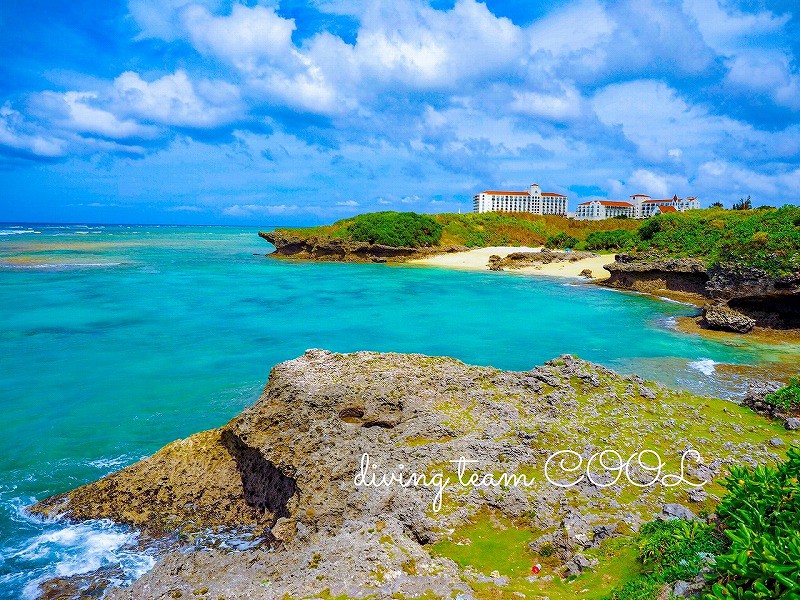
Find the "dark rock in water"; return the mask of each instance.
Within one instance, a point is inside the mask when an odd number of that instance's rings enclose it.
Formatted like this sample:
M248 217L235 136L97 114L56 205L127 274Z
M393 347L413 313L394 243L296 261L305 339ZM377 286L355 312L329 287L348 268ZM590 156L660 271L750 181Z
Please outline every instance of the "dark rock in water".
M725 304L717 303L704 306L702 316L707 326L711 329L730 331L740 333L747 333L752 330L756 323L755 320L734 310Z
M588 279L593 279L594 277L591 269L585 268L587 269L583 269L580 273L579 276L584 277Z

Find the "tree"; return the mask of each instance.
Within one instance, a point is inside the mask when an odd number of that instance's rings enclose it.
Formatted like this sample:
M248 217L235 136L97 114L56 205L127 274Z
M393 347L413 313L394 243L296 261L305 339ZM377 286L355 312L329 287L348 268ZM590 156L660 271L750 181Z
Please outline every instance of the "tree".
M745 199L740 197L740 202L734 203L732 209L735 210L751 210L752 208L751 196L750 195Z
M724 205L719 201L715 201L709 206L712 208L724 208Z

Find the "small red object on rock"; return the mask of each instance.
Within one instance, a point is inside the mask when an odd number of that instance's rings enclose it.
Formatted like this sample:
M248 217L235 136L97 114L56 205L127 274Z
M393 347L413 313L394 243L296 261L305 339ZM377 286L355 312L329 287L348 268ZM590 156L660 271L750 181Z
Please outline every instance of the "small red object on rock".
M534 566L533 564L531 571L534 575L538 575L540 573L541 569L541 565L539 564L535 564Z

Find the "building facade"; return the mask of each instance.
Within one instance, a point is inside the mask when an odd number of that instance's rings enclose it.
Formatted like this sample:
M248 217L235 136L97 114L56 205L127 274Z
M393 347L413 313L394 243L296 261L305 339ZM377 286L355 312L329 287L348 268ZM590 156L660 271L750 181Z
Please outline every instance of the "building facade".
M542 192L538 184L533 184L527 191L504 191L488 190L475 195L473 199L473 210L478 213L491 212L524 212L543 215L548 214L567 215L567 207L568 199L565 195L549 192Z
M679 198L675 195L672 199L653 199L643 194L636 194L631 196L631 202L620 201L594 200L578 204L575 214L575 220L598 220L622 216L637 219L645 219L660 213L671 212L680 212L700 208L699 202L695 197Z

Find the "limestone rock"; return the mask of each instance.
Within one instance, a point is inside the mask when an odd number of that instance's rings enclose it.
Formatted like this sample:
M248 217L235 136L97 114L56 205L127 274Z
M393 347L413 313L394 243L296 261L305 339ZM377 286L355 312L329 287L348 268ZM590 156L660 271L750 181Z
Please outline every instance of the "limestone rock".
M736 332L739 333L747 333L752 330L756 323L755 320L734 310L725 304L721 303L706 305L703 309L703 319L707 326L712 329Z
M671 503L663 506L660 516L663 520L682 519L692 520L697 518L691 510L679 504Z

